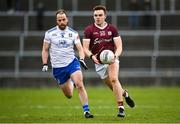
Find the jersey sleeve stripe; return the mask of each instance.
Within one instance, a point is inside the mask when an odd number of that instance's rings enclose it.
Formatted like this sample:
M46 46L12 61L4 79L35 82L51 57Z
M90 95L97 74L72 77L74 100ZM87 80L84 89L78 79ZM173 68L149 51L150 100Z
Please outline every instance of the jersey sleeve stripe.
M119 35L118 37L114 37L113 39L121 38L120 37Z
M56 27L49 29L47 32L49 33L57 29L57 27Z

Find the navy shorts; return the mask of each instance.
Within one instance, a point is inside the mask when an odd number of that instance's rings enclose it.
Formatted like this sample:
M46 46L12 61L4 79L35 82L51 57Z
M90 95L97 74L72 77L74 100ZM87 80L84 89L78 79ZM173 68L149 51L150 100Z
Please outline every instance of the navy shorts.
M57 81L59 85L64 84L69 78L70 80L70 75L76 71L81 70L79 61L75 58L68 66L64 67L57 68L53 68L53 73L54 77Z

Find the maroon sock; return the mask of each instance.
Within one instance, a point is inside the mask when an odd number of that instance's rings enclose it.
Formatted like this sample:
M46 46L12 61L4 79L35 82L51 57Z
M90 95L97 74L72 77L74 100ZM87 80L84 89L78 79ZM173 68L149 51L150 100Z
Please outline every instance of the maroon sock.
M121 106L123 106L123 101L118 101L117 103L118 107Z

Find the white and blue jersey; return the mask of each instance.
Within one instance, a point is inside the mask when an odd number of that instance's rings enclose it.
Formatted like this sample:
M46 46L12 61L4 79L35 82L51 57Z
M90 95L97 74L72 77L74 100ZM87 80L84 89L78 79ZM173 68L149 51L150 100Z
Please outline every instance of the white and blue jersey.
M53 70L53 74L55 78L58 82L59 85L63 84L69 79L71 74L78 70L80 70L80 64L76 57L75 58L74 46L75 44L80 43L80 39L78 33L69 27L67 26L65 30L60 30L58 26L55 27L47 31L45 34L44 42L46 42L50 44L49 52L50 54L50 59Z
M78 33L69 27L67 26L65 30L60 30L58 26L55 27L49 30L45 33L44 42L46 42L50 44L49 52L50 54L50 59L52 67L55 68L64 67L70 64L74 59L75 58L74 47L75 44L80 43L80 39Z

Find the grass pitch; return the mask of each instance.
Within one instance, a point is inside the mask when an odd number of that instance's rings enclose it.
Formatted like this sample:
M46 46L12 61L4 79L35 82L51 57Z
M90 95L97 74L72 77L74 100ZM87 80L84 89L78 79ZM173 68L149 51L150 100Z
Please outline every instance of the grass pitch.
M18 89L0 89L0 122L3 123L9 122L10 123L47 123L180 123L180 87L132 87L128 87L129 92L134 99L136 104L135 108L129 108L125 103L126 114L125 118L117 118L117 111L115 99L112 92L106 87L86 87L89 97L89 103L91 111L96 117L92 119L86 119L82 114L82 109L78 97L77 90L75 90L73 98L69 99L65 98L61 91L57 88L51 88L31 89L33 88L26 89L22 88Z

